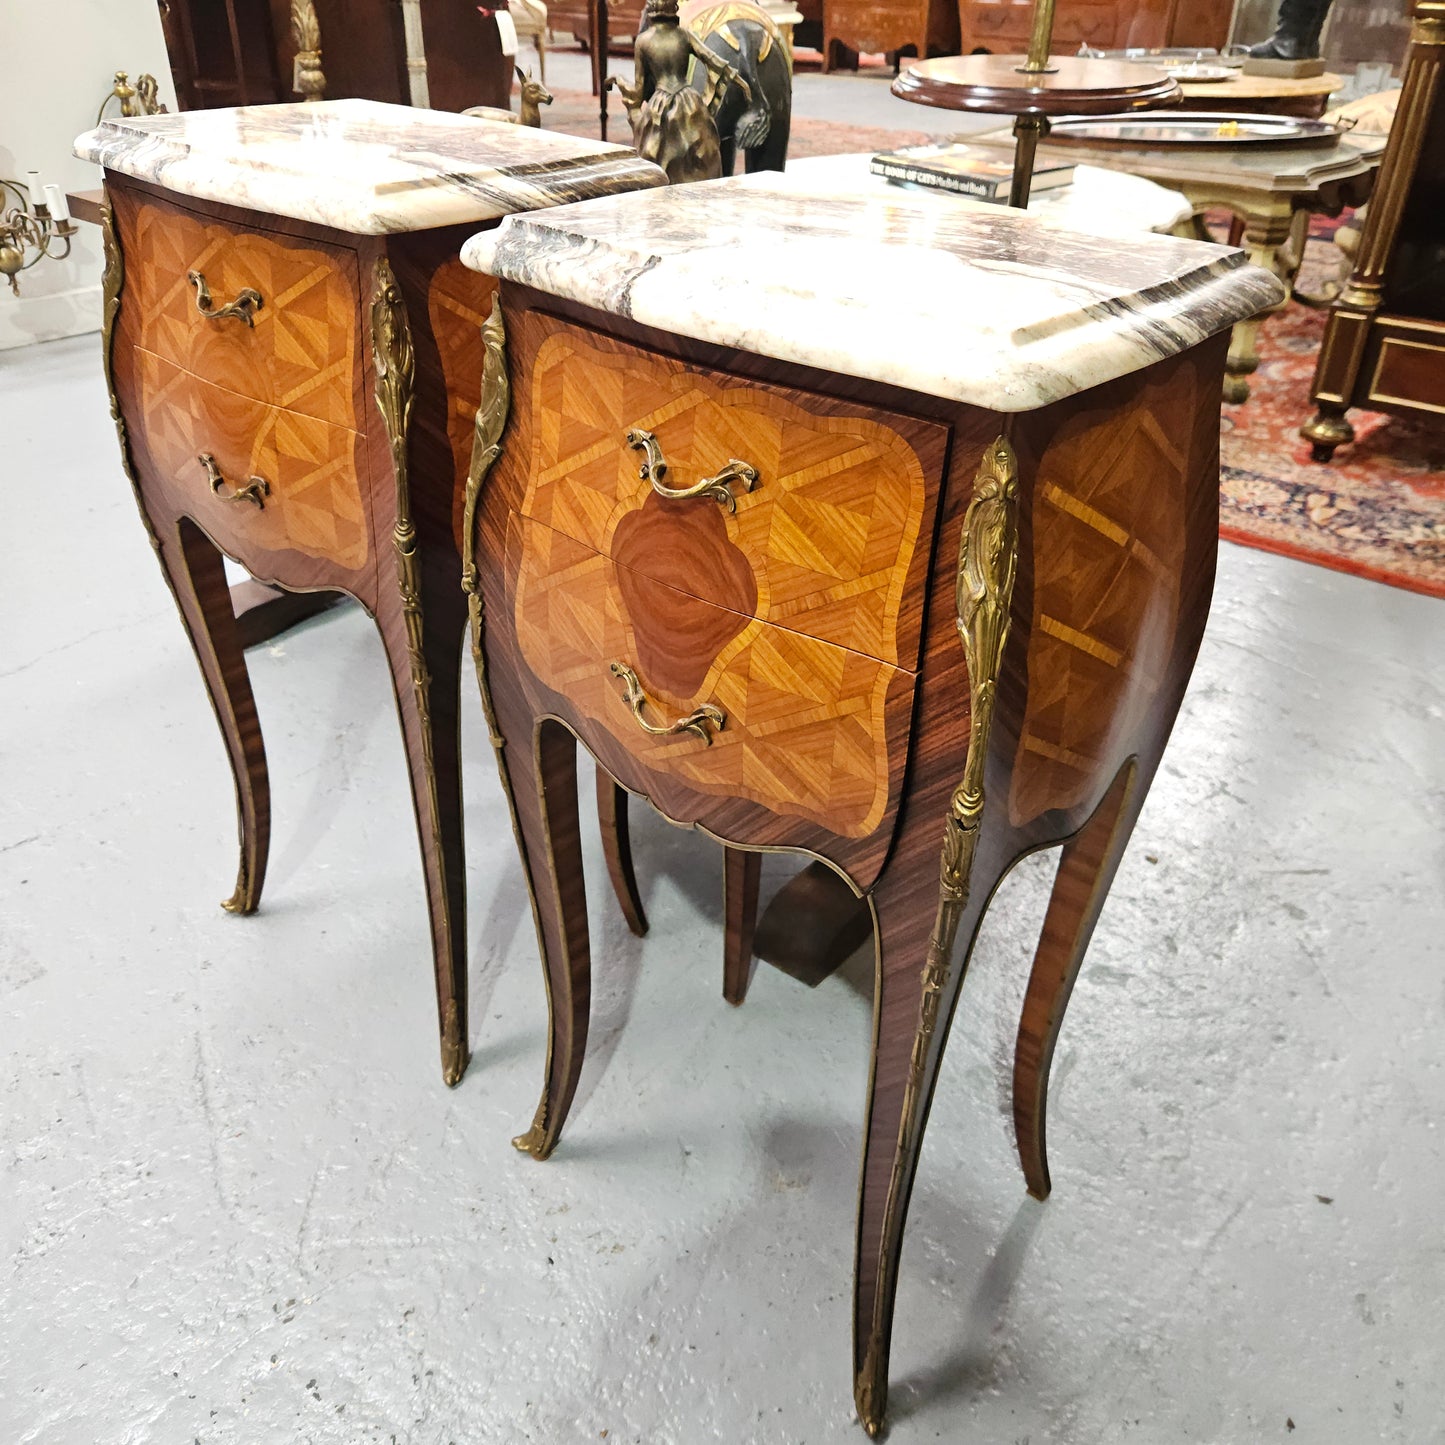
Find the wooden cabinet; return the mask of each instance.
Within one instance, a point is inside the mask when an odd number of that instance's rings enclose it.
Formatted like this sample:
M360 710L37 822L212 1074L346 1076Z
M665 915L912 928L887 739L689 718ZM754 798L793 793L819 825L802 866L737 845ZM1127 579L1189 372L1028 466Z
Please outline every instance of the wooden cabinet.
M1445 99L1440 78L1445 59L1445 4L1440 0L1416 0L1402 91L1356 254L1355 269L1328 318L1311 393L1318 412L1301 428L1317 461L1329 461L1336 447L1355 438L1345 411L1355 405L1398 414L1445 417Z
M622 788L726 844L727 999L741 1003L747 984L758 850L797 850L823 861L868 901L878 955L875 1048L859 1214L853 1364L858 1415L872 1435L883 1425L893 1302L907 1197L942 1047L968 948L998 881L1021 855L1069 839L1020 1025L1015 1097L1020 1151L1031 1190L1048 1193L1042 1124L1049 1059L1074 973L1179 705L1207 612L1217 539L1220 336L1056 404L1013 417L679 338L506 281L477 425L484 443L500 437L498 461L474 478L477 662L541 932L552 1026L543 1099L518 1147L545 1159L556 1145L575 1092L587 1038L590 962L575 769L578 740Z
M162 22L179 104L182 110L297 100L293 85L296 48L292 37L289 0L163 0ZM398 0L313 0L321 35L322 66L328 99L361 98L409 105L411 94L402 10ZM455 112L474 105L508 106L512 83L511 59L502 55L497 29L470 0L423 0L421 12L431 107Z
M911 49L920 60L932 54L951 54L957 52L959 34L956 0L822 0L823 63L826 72L838 62L841 49L857 53L895 53Z
M291 592L344 591L374 618L394 683L425 879L444 1079L456 1084L468 1062L467 945L459 747L459 674L467 608L461 585L463 512L494 281L460 264L461 244L512 211L665 183L665 175L627 151L520 127L483 125L425 111L352 102L276 106L238 116L176 115L107 121L76 144L79 154L106 167L104 356L124 468L202 671L225 743L237 800L241 859L227 910L247 915L260 905L270 843L270 793L265 751L222 555ZM247 197L248 210L224 203L232 194Z
M244 915L259 906L269 852L270 800L264 745L222 566L224 553L257 577L299 591L336 590L356 598L375 619L392 670L413 791L431 920L444 1076L454 1084L467 1063L465 902L457 744L457 666L464 622L453 502L465 484L448 432L447 387L475 388L481 367L480 328L493 292L487 278L468 272L464 297L447 276L447 310L463 309L471 326L439 336L428 324L439 280L471 226L384 238L359 236L198 200L180 201L141 183L107 175L107 357L122 442L141 511L191 637L225 740L237 790L241 848L236 888L224 907Z
M1059 0L1055 14L1052 49L1059 54L1074 52L1081 44L1100 49L1179 47L1221 47L1228 42L1233 6L1228 0L1088 0ZM1034 7L1033 0L957 0L962 52L1024 53L1027 49Z

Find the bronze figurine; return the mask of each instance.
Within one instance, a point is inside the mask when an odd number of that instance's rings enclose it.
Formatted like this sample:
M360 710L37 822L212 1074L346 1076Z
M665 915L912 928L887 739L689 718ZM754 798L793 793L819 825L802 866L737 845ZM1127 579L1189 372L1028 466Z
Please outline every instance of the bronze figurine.
M540 106L553 104L554 97L540 80L535 80L518 66L513 66L520 84L518 124L534 128L542 128Z
M635 42L635 75L631 86L612 76L606 82L622 96L638 153L667 172L670 183L712 179L722 176L720 138L714 114L734 85L747 102L752 91L737 69L707 49L678 21L678 0L648 0L646 15L648 24ZM707 79L701 92L689 85L689 74L694 58L706 68Z

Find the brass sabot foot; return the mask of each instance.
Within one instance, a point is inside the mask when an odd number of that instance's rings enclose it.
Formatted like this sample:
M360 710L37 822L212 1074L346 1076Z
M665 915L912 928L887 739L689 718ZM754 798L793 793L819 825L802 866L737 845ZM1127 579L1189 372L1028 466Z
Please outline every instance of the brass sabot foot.
M540 1122L535 1122L525 1134L514 1137L511 1142L518 1151L526 1153L539 1160L545 1160L550 1156L554 1144L547 1141L545 1129Z
M871 1377L871 1370L866 1367L855 1383L855 1405L860 1423L870 1438L877 1439L882 1435L884 1426L884 1411L886 1407L886 1387L877 1386Z
M239 870L235 889L232 895L221 902L222 909L235 915L246 915L254 913L259 903L251 884L249 870L243 860Z
M460 1022L458 1006L455 1000L449 1000L445 1006L441 1042L441 1054L443 1078L447 1086L454 1088L460 1083L470 1061L470 1054L466 1037Z

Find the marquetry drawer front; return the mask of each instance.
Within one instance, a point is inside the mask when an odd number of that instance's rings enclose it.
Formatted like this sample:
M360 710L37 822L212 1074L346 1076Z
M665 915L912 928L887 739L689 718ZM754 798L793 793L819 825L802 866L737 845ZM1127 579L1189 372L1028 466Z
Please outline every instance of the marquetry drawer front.
M359 311L356 260L351 252L262 231L240 230L161 203L141 200L121 192L115 201L127 274L121 303L130 314L130 334L140 346L211 382L243 396L345 427L358 428L358 367Z
M563 534L514 514L508 527L508 573L516 578L514 623L521 654L534 675L656 772L664 772L702 793L750 799L775 812L810 820L848 839L872 834L895 812L901 779L916 675L853 651L704 602L623 566ZM692 716L696 725L672 734L647 731L674 726Z
M947 429L935 423L689 367L684 363L555 321L537 354L530 380L530 466L521 511L641 574L716 604L897 666L917 668L923 578L947 439Z
M166 360L141 351L136 366L142 426L134 429L159 479L223 547L253 556L256 549L297 552L360 571L370 554L369 525L358 479L363 436L298 413L249 401L200 380Z

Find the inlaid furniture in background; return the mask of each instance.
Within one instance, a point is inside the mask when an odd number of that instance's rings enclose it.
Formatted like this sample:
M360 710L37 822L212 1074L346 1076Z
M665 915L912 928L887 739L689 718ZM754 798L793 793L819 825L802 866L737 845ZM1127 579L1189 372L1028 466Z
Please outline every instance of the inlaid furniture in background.
M893 53L911 49L920 60L930 54L953 54L959 49L959 27L956 0L822 0L823 71L835 69L844 53Z
M1275 273L1287 287L1292 285L1301 262L1311 214L1338 215L1347 206L1359 206L1369 198L1384 145L1383 137L1350 133L1327 147L1258 146L1202 150L1182 148L1146 150L1043 143L1038 152L1039 164L1084 162L1141 176L1181 192L1195 210L1195 220L1186 226L1189 233L1201 234L1203 213L1216 208L1226 210L1243 222L1243 245L1254 263ZM1239 404L1249 399L1249 377L1258 367L1257 337L1263 314L1243 320L1235 326L1226 369L1224 400ZM969 143L1004 150L1013 147L1013 135L1005 129L969 136Z
M465 891L458 741L458 680L466 611L461 585L462 501L483 352L480 332L495 286L458 261L461 240L509 211L663 183L662 173L622 147L409 108L344 101L109 121L77 142L77 154L105 166L105 362L125 470L199 661L228 751L238 802L241 864L227 910L248 914L258 907L267 863L271 805L261 731L222 565L223 552L257 577L291 590L338 590L358 599L376 621L393 677L421 845L432 935L444 1079L455 1085L468 1062Z
M1318 412L1301 428L1316 461L1329 461L1336 447L1355 438L1345 412L1353 405L1405 415L1445 418L1445 91L1440 80L1445 58L1445 0L1416 0L1402 89L1381 164L1378 183L1358 243L1353 271L1328 319L1311 392Z
M1096 49L1183 47L1221 48L1228 40L1234 0L1059 0L1054 17L1054 36L1059 53L1075 52L1082 43ZM982 49L997 53L1020 53L1027 48L1035 0L957 0L963 54Z
M857 1239L853 1372L858 1413L871 1434L882 1429L899 1250L928 1107L968 954L993 890L1016 860L1042 845L1066 845L1020 1024L1016 1117L1029 1186L1047 1193L1043 1115L1049 1059L1069 990L1183 695L1208 608L1218 537L1218 399L1229 325L1278 301L1283 288L1236 251L1142 233L1129 242L1080 236L1012 211L944 213L927 197L821 193L770 173L515 216L466 246L465 261L504 280L488 331L465 528L477 575L474 648L538 919L552 1024L542 1100L518 1147L545 1159L556 1146L577 1086L588 1028L590 959L577 796L577 741L626 789L727 844L731 858L778 848L820 858L869 903L877 952L874 1051ZM734 930L750 919L757 871L730 865L725 915ZM877 276L908 276L909 286L878 288Z

